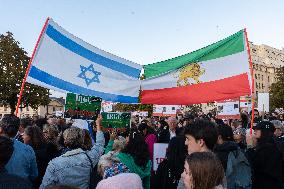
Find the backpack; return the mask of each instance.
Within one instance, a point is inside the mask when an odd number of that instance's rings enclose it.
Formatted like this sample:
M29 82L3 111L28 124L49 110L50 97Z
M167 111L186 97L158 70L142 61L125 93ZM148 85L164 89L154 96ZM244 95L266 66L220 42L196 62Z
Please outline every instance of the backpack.
M251 189L252 184L251 175L251 170L249 162L239 147L237 150L231 151L228 155L227 168L225 174L226 174L227 184L227 189Z
M84 153L87 157L91 165L90 172L89 185L89 189L95 189L99 181L103 179L101 177L97 172L97 163L94 168L93 163L91 159L87 153Z

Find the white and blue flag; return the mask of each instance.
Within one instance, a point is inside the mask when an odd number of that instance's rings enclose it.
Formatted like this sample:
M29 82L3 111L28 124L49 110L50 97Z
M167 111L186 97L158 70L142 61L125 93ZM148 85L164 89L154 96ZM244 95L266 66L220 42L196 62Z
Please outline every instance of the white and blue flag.
M49 19L42 36L37 47L28 76L27 82L55 90L93 96L97 96L107 101L127 103L137 103L139 94L140 84L139 78L142 66L111 54L97 48L87 43L71 34L54 22L53 20Z

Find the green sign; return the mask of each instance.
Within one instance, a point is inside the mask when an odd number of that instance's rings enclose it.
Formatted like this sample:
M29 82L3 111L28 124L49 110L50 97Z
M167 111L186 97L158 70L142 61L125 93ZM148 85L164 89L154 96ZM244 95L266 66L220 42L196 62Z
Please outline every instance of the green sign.
M107 129L122 129L129 128L130 126L131 113L121 112L102 112L102 126Z
M78 119L96 119L97 116L100 112L101 107L101 103L102 99L98 97L90 96L86 96L78 94L68 93L67 93L65 109L65 117L70 117Z

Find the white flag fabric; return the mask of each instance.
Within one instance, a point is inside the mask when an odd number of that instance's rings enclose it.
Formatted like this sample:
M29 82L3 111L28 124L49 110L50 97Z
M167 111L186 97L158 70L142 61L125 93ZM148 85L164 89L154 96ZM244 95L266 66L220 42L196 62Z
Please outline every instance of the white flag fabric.
M57 24L50 18L48 22L35 53L29 73L27 78L27 82L48 88L60 91L100 97L106 101L110 101L126 103L137 103L139 94L140 84L139 76L142 68L142 66L111 54L97 48L87 43L71 34Z

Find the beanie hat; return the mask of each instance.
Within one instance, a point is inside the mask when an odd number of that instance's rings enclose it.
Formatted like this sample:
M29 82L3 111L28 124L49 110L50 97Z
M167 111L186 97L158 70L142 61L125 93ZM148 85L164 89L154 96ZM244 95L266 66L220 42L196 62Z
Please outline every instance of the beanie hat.
M142 184L141 178L136 174L132 173L123 173L116 175L117 176L110 177L99 182L96 188L97 189L130 189L128 188L135 189L143 189Z

